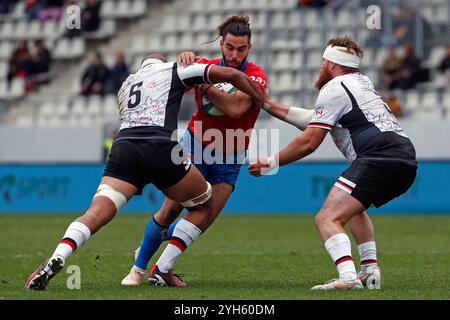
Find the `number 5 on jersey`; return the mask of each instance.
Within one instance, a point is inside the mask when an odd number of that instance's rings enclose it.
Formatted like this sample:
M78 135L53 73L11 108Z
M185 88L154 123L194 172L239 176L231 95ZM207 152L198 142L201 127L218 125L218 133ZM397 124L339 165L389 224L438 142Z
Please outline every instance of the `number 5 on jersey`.
M140 88L142 87L143 83L143 81L141 81L131 86L130 91L128 103L128 108L133 108L139 105L141 101L141 92ZM134 102L132 102L132 99L134 95L135 97Z

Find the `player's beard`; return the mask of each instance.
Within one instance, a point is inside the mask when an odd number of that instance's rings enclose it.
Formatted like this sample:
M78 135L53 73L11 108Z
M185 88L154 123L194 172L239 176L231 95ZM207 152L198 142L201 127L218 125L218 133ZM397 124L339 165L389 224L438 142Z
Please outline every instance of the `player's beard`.
M248 53L245 57L241 62L239 66L233 67L235 66L230 66L226 58L222 52L222 59L224 63L224 66L232 67L236 69L240 69L242 67L242 63L248 58Z
M315 83L315 88L320 91L321 88L333 78L329 71L328 70L324 68L320 68L318 77Z

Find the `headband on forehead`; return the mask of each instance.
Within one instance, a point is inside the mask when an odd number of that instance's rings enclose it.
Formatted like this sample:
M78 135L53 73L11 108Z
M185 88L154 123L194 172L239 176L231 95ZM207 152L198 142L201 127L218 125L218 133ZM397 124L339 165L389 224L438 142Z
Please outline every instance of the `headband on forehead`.
M340 65L354 68L358 68L360 63L360 59L355 53L351 53L346 47L334 46L329 45L324 51L323 58Z
M162 63L164 62L158 59L153 58L149 58L142 62L141 67L142 68L148 65L158 63Z

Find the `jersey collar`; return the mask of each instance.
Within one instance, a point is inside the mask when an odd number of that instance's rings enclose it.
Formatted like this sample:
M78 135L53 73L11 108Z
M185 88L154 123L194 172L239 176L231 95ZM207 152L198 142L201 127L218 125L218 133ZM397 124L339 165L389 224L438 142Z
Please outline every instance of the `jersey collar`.
M245 59L242 64L240 68L240 71L244 72L245 68L246 69L248 61L246 60L248 59ZM219 62L219 66L224 66L223 62L223 58L221 58Z

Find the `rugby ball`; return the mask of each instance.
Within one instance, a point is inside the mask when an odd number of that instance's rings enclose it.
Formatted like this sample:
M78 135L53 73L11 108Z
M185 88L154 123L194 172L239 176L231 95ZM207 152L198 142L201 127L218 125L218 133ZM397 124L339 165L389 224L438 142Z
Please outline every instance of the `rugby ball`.
M212 102L210 102L206 96L207 95L202 95L200 101L200 107L203 113L207 114L208 116L217 117L223 116L225 113L215 107ZM225 83L218 83L213 86L220 90L228 93L231 94L235 93L237 90L232 84L224 82Z

